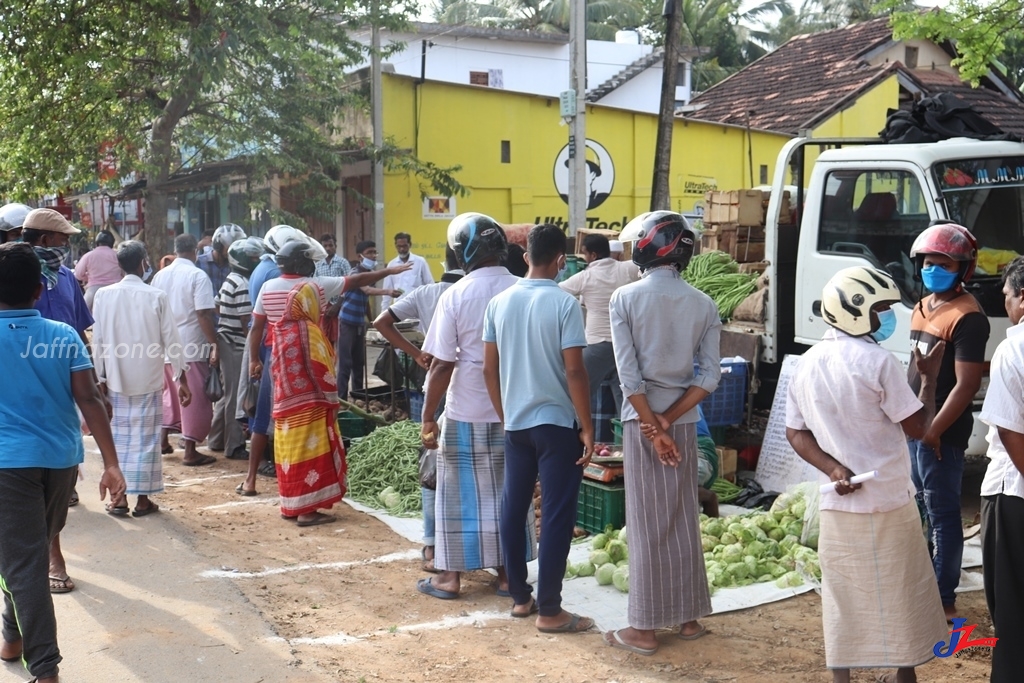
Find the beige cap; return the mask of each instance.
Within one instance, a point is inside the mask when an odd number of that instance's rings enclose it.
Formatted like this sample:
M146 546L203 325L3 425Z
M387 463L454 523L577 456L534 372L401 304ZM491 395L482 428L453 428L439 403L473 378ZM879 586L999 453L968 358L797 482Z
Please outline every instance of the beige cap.
M31 211L26 215L23 225L23 229L32 229L42 231L55 232L70 235L79 234L81 231L73 226L65 217L55 210L47 208L39 208Z

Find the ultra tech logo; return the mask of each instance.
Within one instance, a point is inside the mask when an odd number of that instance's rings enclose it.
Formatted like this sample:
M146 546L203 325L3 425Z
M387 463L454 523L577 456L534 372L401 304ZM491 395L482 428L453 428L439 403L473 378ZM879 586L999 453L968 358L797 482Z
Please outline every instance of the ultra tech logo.
M937 642L932 650L935 656L941 658L945 658L955 655L966 649L976 647L995 647L998 638L980 638L972 641L971 636L976 625L965 626L967 619L961 618L953 618L953 626L948 644L944 641Z

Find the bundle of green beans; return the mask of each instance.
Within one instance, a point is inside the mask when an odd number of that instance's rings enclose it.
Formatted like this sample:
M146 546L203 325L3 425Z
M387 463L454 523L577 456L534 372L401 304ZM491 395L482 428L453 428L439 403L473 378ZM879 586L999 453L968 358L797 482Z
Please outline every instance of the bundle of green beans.
M723 503L728 503L736 499L743 489L723 478L717 478L710 487L710 490L717 494L719 501Z
M420 424L407 420L387 426L378 428L366 437L355 440L347 453L347 465L348 496L367 506L386 510L395 516L417 516L422 510L419 476Z
M756 289L757 274L740 273L738 264L726 253L719 251L710 251L694 256L682 276L688 283L712 298L718 308L721 320L728 320L737 306Z

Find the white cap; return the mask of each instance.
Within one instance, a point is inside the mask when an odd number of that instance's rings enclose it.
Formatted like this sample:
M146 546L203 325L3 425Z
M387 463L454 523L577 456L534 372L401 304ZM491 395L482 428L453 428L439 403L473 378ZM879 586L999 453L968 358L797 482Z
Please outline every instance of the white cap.
M610 240L609 243L610 253L623 253L624 251L623 245L621 241L617 240Z

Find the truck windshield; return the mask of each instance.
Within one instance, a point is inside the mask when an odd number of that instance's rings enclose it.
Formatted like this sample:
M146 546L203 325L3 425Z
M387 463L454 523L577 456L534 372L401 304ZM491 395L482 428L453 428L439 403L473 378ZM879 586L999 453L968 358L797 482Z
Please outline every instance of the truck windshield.
M1024 156L995 158L954 160L935 164L934 171L950 219L970 229L978 240L979 252L978 273L969 288L979 299L989 315L1004 315L999 275L1004 266L1018 254L1024 253Z

